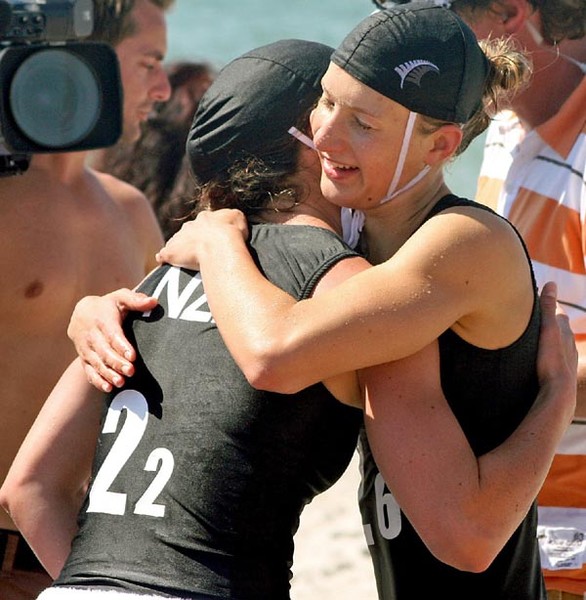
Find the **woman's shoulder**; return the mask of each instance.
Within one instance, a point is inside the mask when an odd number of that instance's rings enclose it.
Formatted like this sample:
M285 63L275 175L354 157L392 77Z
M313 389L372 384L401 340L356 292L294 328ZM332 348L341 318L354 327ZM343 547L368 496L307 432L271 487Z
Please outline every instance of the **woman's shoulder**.
M496 214L492 209L485 205L473 200L450 193L443 196L439 199L429 212L426 218L428 219L447 209L454 207L469 207L476 208Z

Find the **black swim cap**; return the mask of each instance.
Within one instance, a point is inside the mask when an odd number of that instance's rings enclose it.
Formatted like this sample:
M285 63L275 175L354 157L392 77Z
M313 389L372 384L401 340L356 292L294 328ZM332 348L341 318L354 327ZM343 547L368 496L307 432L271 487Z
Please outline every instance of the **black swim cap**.
M454 12L431 3L415 2L380 10L367 17L346 37L332 56L332 61L361 82L414 112L441 120L459 123L466 123L481 105L489 68L489 63L473 32Z
M290 127L297 124L300 118L314 105L321 94L321 79L328 66L333 48L319 43L301 40L289 39L269 44L251 51L233 60L221 70L200 101L187 141L186 147L193 173L203 183L207 182L218 172L226 169L236 160L252 156L262 159L266 156L266 148L287 135ZM270 161L273 166L288 168L294 166L296 159L289 150L278 153L272 151Z

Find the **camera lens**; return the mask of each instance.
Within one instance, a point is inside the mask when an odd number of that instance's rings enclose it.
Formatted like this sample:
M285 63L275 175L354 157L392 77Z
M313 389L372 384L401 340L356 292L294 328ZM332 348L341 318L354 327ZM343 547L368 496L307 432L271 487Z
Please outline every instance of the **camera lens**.
M100 88L93 70L82 58L59 49L46 49L30 55L20 66L11 84L10 93L10 103L15 121L27 137L35 143L50 148L65 148L82 140L95 126L100 114Z

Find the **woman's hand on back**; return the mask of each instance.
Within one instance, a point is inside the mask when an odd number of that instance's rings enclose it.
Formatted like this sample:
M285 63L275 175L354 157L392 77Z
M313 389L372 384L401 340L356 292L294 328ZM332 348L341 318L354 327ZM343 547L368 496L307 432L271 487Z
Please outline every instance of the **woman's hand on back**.
M157 299L123 288L102 296L86 296L78 302L72 314L67 332L74 345L83 365L88 381L95 387L106 392L123 385L126 377L131 376L135 370L132 363L136 357L135 351L124 335L122 325L124 318L129 311L150 311L158 304Z
M168 263L178 267L199 270L199 260L200 254L205 248L208 243L217 245L218 241L226 236L236 236L245 241L248 237L248 226L245 215L238 209L222 209L214 211L201 211L194 220L185 223L178 232L171 237L161 251L155 256L159 264Z

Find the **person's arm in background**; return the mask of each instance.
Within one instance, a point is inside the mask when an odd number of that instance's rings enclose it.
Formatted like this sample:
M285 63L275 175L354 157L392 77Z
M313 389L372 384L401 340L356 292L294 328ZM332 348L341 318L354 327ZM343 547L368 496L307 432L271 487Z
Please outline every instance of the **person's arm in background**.
M88 383L80 362L77 358L67 369L48 398L23 443L0 490L0 504L9 514L49 574L54 578L58 576L69 553L71 542L77 530L77 518L87 487L100 426L104 395Z
M539 395L528 415L508 439L492 451L480 457L475 457L441 390L437 342L406 359L362 370L360 377L366 391L365 421L370 446L380 471L400 506L432 553L439 559L459 569L479 572L487 568L525 516L545 480L558 443L571 420L575 404L577 355L567 318L561 311L556 318L555 286L547 283L541 296L542 326L537 367L540 385Z

